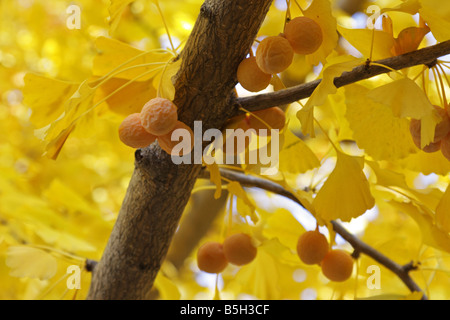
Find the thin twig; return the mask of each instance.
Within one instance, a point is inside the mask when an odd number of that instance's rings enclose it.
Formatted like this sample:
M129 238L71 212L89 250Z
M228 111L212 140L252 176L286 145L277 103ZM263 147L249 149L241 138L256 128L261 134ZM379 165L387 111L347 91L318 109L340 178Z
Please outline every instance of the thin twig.
M393 70L399 70L418 65L425 65L431 68L435 63L439 57L450 54L450 40L438 44L408 53L402 55L396 56L355 67L352 71L343 73L342 75L334 79L334 83L337 88L382 74L390 72ZM244 113L238 108L241 107L250 111L255 111L268 108L292 103L309 97L322 80L317 80L278 91L244 97L236 98L235 102L236 106L236 114ZM387 67L379 66L382 65Z
M361 240L346 230L339 222L332 220L331 223L335 232L353 246L356 258L361 253L365 254L381 264L398 276L402 282L406 285L411 292L423 292L422 300L427 300L428 298L418 285L414 281L409 274L410 271L417 269L417 266L411 262L403 266L398 264ZM221 176L231 180L239 182L242 186L255 187L274 193L281 195L292 200L304 208L306 208L297 197L280 185L272 181L234 171L224 169L220 169ZM203 169L198 178L210 179L209 171Z

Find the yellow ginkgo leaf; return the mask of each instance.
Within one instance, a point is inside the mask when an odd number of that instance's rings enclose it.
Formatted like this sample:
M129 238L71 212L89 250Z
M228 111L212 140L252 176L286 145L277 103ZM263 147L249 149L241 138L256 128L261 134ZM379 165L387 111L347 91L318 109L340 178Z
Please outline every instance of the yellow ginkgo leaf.
M367 161L367 163L376 175L377 185L385 187L391 190L394 195L399 195L399 191L402 198L406 196L417 205L421 207L422 210L430 216L434 216L433 209L437 206L439 201L442 197L442 193L438 188L418 189L410 188L407 183L404 174L384 168L381 168L378 162Z
M63 114L55 121L48 126L37 130L36 135L47 142L45 155L52 159L56 159L68 137L73 131L77 123L82 117L86 117L93 109L93 99L95 94L96 88L90 86L88 82L84 81L70 98L66 101L64 106L65 110Z
M386 8L382 9L380 13L382 14L386 12L393 11L397 11L407 13L413 15L414 15L418 12L421 7L420 0L402 0L403 2L396 6L392 8Z
M320 63L325 63L328 56L334 49L337 45L338 41L338 34L336 29L337 27L336 18L332 15L331 4L329 0L314 0L307 9L303 12L305 16L310 18L317 22L321 28L323 36L323 41L321 45L317 51L313 53L306 56L306 59L310 64L317 65Z
M214 198L216 199L220 198L221 194L222 187L221 183L222 183L221 179L221 175L219 169L219 167L216 162L211 163L213 164L206 164L207 168L210 173L210 180L215 186L216 184L216 190L214 194Z
M314 131L314 126L313 107L322 105L325 103L328 96L337 92L337 89L334 83L334 79L339 76L344 72L351 70L362 63L363 59L356 59L350 56L342 56L331 60L326 66L325 64L322 74L322 79L321 81L312 94L305 105L297 114L297 116L302 126L302 131L304 135L309 134L313 137L315 136Z
M281 208L267 216L265 227L263 233L267 238L277 238L284 246L294 248L297 242L299 235L305 230L303 226L294 217L290 211Z
M158 289L159 295L159 299L164 300L179 300L181 296L180 292L178 288L174 282L163 274L162 272L159 272L156 277L154 286Z
M358 84L354 84L345 87L346 105L346 111L345 115L350 127L353 132L353 138L361 149L364 149L366 153L376 160L392 160L404 158L417 151L410 134L409 127L409 120L395 117L390 109L383 105L372 100L365 98L370 89Z
M51 126L44 127L43 130L41 129L36 130L35 133L37 137L43 140L51 140L46 144L44 155L53 160L56 160L61 150L69 136L75 128L75 124L71 123L67 128L62 129L62 131L58 134L50 139L47 139L48 129L46 128L51 128Z
M58 247L68 252L81 252L85 253L89 252L93 252L97 249L89 243L83 239L72 235L68 233L64 233L60 232L55 229L48 227L44 225L41 225L36 228L35 233L42 239L47 243L53 246Z
M384 31L377 30L363 29L348 29L341 26L337 26L338 30L341 35L366 58L371 57L372 60L379 60L393 56L391 50L392 50L395 41L392 35ZM372 39L374 39L373 42L373 47L372 44Z
M420 16L425 20L427 24L430 28L433 35L439 42L450 40L450 2L446 1L434 0L420 0L422 6L419 10Z
M402 202L390 201L391 206L404 213L408 214L417 224L421 231L423 243L427 245L443 251L450 252L450 234L446 231L445 231L436 224L434 223L433 219L429 214L425 212L419 207L410 202L408 203Z
M253 202L249 199L246 192L243 188L239 182L234 181L230 181L227 186L227 190L228 190L230 194L234 195L242 200L244 204L248 207L250 214L250 218L251 218L253 222L257 222L258 218L255 212L255 206Z
M113 34L117 27L120 21L120 19L125 9L130 3L134 2L134 0L110 0L109 12L110 16L109 19L110 29L110 33Z
M94 101L100 101L101 99L105 99L109 109L110 110L121 115L128 115L132 113L139 113L145 103L157 95L151 79L144 81L136 81L127 85L128 79L112 78L99 87L98 94Z
M305 136L309 134L313 139L315 137L314 118L314 108L312 107L308 109L303 108L299 110L296 114L296 116L300 122L301 124L301 128L302 132Z
M6 262L7 266L11 268L10 275L14 277L22 277L37 278L41 280L47 280L51 278L55 275L57 268L57 261L52 255L43 250L26 246L10 246L7 251Z
M334 169L319 191L313 202L316 214L326 221L340 219L343 221L348 221L361 215L371 208L375 205L375 201L370 191L369 183L363 171L364 158L351 156L337 150L337 161Z
M427 27L409 27L404 29L403 29L395 40L395 44L393 50L395 55L399 55L403 54L417 50L425 35L429 33L430 29Z
M179 59L173 62L168 62L168 63L160 74L154 78L153 83L154 88L156 88L159 97L168 99L172 101L175 95L175 91L173 79L173 76L175 76L179 69L181 65L182 59Z
M397 187L401 188L405 190L409 188L406 182L405 177L403 174L385 168L381 168L379 162L370 161L366 161L366 162L374 172L376 176L378 185L383 186L388 188L391 187Z
M442 120L435 110L431 110L433 111L429 114L425 115L421 120L421 147L422 149L430 143L434 141L436 125Z
M157 50L143 51L118 40L104 37L98 37L95 42L98 52L94 59L92 70L94 76L104 76L115 70L117 71L113 76L118 78L130 80L140 76L139 81L147 80L154 77L157 73L161 71L173 55L164 50Z
M296 136L289 130L284 130L284 146L279 155L279 170L284 173L290 173L295 174L304 173L312 169L320 166L320 162L316 155L312 151L305 142Z
M79 84L68 82L58 80L31 73L27 73L24 78L24 86L23 90L24 100L24 104L31 108L32 111L30 121L37 127L42 127L47 125L58 118L64 110L64 104L67 99L71 97L76 90Z
M429 99L420 87L411 79L404 77L373 89L366 96L376 102L389 106L392 110L394 116L402 118L409 117L416 119L421 119L433 112L433 107Z
M411 79L404 77L371 90L367 95L368 98L378 103L383 104L389 107L395 117L404 118L408 117L421 120L421 146L422 148L430 143L434 140L434 132L437 123L441 120L427 96L419 86Z
M444 230L450 233L450 184L447 188L435 210L435 216L436 224Z
M278 280L280 276L277 266L277 260L270 254L265 251L266 244L264 244L258 248L258 252L253 262L238 271L234 278L241 285L240 290L247 293L263 299L279 299L281 292L278 284Z
M441 152L427 153L421 150L416 153L412 154L408 157L402 160L399 164L403 167L410 170L423 173L424 175L428 175L433 173L441 175L447 175L450 171L450 162L443 156Z

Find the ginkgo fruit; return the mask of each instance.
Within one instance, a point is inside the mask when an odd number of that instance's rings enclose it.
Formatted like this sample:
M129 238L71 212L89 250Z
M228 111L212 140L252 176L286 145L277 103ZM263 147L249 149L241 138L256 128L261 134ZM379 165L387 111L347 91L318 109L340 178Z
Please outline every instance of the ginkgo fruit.
M270 108L252 112L249 117L248 120L249 127L255 129L258 134L262 134L266 131L259 131L262 129L266 129L268 133L270 133L270 129L281 130L285 127L286 117L284 112L281 108L277 107Z
M288 68L292 62L294 56L294 52L288 40L282 36L278 35L279 36L271 36L264 39L260 42L257 49L255 54L257 66L265 73L270 74L276 74L281 72Z
M301 261L306 264L311 265L320 263L328 252L329 250L329 244L327 238L321 233L316 229L316 230L304 232L299 238L297 244L297 253Z
M194 146L194 134L191 128L187 125L181 121L177 121L174 128L168 133L164 135L157 137L158 144L164 151L170 155L182 156L191 152ZM181 150L173 150L175 146L181 143L184 143L180 146ZM180 129L179 132L175 130Z
M450 162L450 132L448 135L441 140L441 152L445 158L447 158Z
M259 68L256 62L256 57L252 56L243 60L239 65L237 71L237 79L243 88L249 91L253 92L257 92L262 90L266 88L270 83L272 75L264 72Z
M224 241L223 244L224 253L228 261L232 264L239 266L245 265L249 263L254 260L257 254L257 248L253 245L252 238L248 234L242 233L237 233L227 237Z
M321 262L321 266L322 272L329 280L337 282L341 282L349 279L351 275L353 270L353 266L354 262L352 256L347 252L343 250L337 249L332 249L327 253Z
M448 115L446 110L440 107L435 105L434 108L439 116L441 117L441 121L436 125L435 129L434 138L432 142L427 145L423 148L421 148L421 120L415 119L411 119L410 124L410 132L414 142L416 146L426 152L431 153L440 150L441 146L441 140L445 137L450 133L450 119Z
M436 110L438 114L441 118L441 121L436 125L435 129L435 133L434 142L442 140L449 132L450 134L450 117L449 117L447 112L445 109L438 106L434 105L434 109Z
M167 99L158 97L152 99L145 104L142 109L140 115L142 126L150 133L154 135L159 136L164 135L172 131L176 124L178 119L177 110L177 106L171 101Z
M307 17L301 16L293 19L287 23L285 28L284 35L289 42L293 49L295 53L304 55L313 53L318 50L322 43L323 39L322 29L318 23L312 19Z
M210 273L219 273L223 271L227 267L228 263L227 258L225 257L223 245L218 242L206 242L198 249L197 254L197 264L199 269L205 272Z
M143 148L151 144L156 140L156 136L152 134L145 130L141 123L139 113L133 113L128 116L124 119L120 125L118 130L119 134L119 138L124 144L133 148Z

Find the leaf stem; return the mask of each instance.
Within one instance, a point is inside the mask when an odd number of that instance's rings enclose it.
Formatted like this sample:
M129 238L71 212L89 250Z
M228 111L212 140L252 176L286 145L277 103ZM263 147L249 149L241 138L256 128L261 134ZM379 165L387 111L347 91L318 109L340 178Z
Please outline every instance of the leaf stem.
M165 19L159 4L159 1L154 1L154 2L162 19L170 44L173 52L176 53L176 50L174 44L173 44L171 36Z

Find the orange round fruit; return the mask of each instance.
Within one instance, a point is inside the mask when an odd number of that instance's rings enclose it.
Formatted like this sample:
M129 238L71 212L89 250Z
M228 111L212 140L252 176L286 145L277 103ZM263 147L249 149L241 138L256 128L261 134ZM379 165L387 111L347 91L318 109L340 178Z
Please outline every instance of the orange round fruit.
M424 151L424 152L431 153L439 151L441 148L441 141L436 142L432 142L422 148L421 147L421 138L416 136L412 136L414 144L416 145L416 147Z
M194 135L192 129L184 123L180 121L177 121L174 128L168 133L164 135L157 137L158 143L163 150L170 155L182 156L191 152L193 148L194 144ZM185 147L177 152L172 151L174 147L183 141L183 139L188 139L189 134L190 148L188 151ZM182 136L178 135L178 130L176 133L176 137L171 135L178 129L185 130L179 132ZM183 154L179 153L183 150Z
M251 237L247 234L243 233L238 233L227 237L223 243L224 252L227 259L230 263L239 266L245 265L249 263L254 260L257 254L257 248L253 245Z
M450 119L446 110L445 109L438 106L434 106L435 109L439 115L442 119L436 126L435 129L435 133L434 142L440 141L441 140L450 133Z
M446 110L438 106L434 105L434 108L439 116L441 117L441 121L436 125L435 129L435 133L433 142L438 142L450 133L450 119L448 115ZM421 135L421 120L411 119L410 124L410 132L413 138L420 139Z
M258 66L256 62L256 58L253 56L243 60L239 65L237 71L237 79L243 88L251 92L258 92L266 88L270 83L272 75L263 72Z
M120 125L118 130L119 134L119 139L125 144L133 148L142 148L148 146L156 140L156 137L145 130L140 121L140 113L133 113L128 116L124 119Z
M352 273L354 261L350 254L348 252L338 249L333 249L328 252L322 260L321 265L322 272L329 280L337 282L341 282L349 279Z
M285 127L286 117L284 112L281 108L277 107L270 108L252 112L249 117L248 122L250 127L256 130L257 134L264 135L264 131L259 131L265 128L270 136L270 129L281 130Z
M450 161L450 134L449 134L441 140L441 152L444 156L446 158Z
M282 36L278 35L279 36L271 36L264 39L260 42L257 49L255 54L257 66L265 73L270 74L276 74L281 72L288 68L292 62L294 56L294 52L288 40Z
M178 119L177 110L177 106L171 101L167 99L158 97L150 100L144 106L141 111L141 122L143 127L150 133L154 135L159 136L164 135L170 132L174 128L176 124Z
M321 233L317 230L304 232L299 238L297 244L297 253L299 257L302 262L309 265L318 264L321 262L329 250L329 244L327 238Z
M312 19L307 17L301 16L293 19L288 23L286 25L284 33L285 38L288 40L293 49L295 53L304 55L313 53L318 50L318 49L322 43L323 39L322 29L318 23Z
M437 113L441 117L441 121L436 125L435 129L434 140L429 144L423 148L421 148L421 120L411 119L410 124L410 132L414 142L417 147L425 152L431 153L441 150L441 140L445 137L450 133L450 119L446 110L438 106L435 105L433 106Z
M197 254L197 264L199 269L205 272L210 273L220 273L225 269L228 264L228 262L224 254L223 245L217 242L206 242L198 249Z

